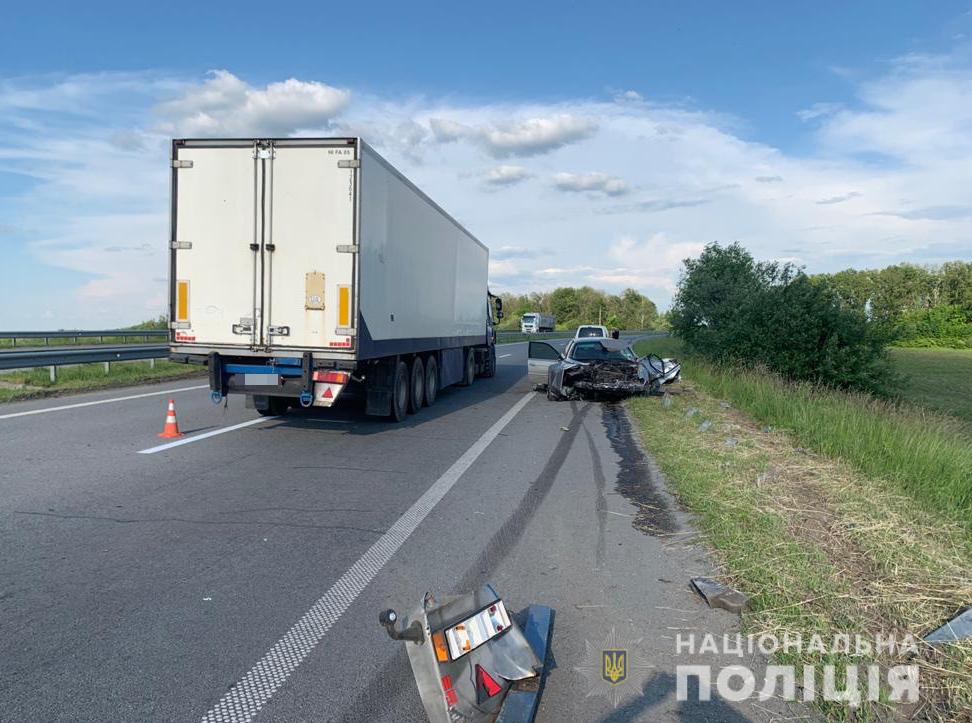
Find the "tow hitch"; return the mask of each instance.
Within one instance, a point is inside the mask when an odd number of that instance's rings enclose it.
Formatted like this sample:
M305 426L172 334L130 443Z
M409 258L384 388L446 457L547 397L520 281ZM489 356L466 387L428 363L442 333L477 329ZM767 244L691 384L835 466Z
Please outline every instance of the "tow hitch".
M543 605L532 605L516 613L509 611L492 585L487 584L477 591L440 600L427 593L420 608L403 621L393 609L382 612L378 619L392 639L404 642L422 702L431 723L528 723L533 721L540 697L553 618L553 610Z

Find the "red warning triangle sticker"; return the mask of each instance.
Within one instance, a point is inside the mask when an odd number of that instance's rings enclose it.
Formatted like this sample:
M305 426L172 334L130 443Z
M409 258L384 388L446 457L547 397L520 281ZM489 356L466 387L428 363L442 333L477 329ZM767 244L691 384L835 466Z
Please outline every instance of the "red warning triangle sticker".
M330 387L327 387L324 392L323 397L323 398L328 399L333 398L333 394Z
M489 675L481 665L477 664L476 669L477 683L479 688L485 693L487 697L493 697L501 691L502 687Z

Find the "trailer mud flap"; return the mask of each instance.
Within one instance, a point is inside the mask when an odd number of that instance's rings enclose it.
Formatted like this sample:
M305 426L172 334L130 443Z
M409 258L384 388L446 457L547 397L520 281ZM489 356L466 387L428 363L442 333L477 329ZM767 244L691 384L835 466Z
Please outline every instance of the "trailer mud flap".
M223 365L221 357L218 352L210 352L207 363L209 378L209 385L210 389L213 394L214 401L220 401L216 396L218 394L220 398L227 396L227 381L223 371Z
M398 357L384 359L369 365L367 373L366 400L366 414L373 416L386 416L391 413L394 376L397 365Z

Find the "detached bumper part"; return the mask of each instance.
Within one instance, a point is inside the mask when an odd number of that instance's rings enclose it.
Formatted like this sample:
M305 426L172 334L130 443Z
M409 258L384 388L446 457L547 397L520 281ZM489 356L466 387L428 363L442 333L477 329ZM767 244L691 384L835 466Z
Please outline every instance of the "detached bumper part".
M403 641L424 708L431 723L495 723L529 723L534 719L542 689L554 611L544 606L532 605L516 614L510 613L494 588L488 584L473 592L440 600L428 593L420 608L402 621L392 609L382 613L379 620L393 639Z

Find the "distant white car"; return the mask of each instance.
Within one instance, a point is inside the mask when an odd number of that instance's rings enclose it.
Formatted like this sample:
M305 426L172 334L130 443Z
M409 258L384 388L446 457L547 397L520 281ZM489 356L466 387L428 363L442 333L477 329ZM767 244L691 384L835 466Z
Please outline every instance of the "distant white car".
M597 325L582 325L578 327L574 339L593 338L610 338L611 335L605 326Z

